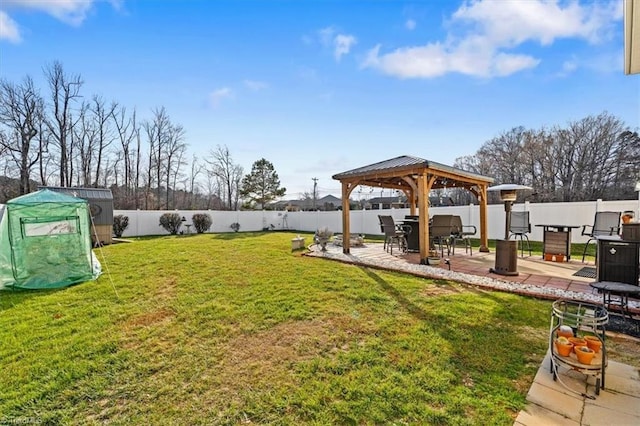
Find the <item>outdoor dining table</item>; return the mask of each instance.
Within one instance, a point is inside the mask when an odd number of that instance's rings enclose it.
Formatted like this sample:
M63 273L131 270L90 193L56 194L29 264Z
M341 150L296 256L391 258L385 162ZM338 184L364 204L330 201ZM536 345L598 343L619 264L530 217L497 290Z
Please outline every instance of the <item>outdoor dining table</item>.
M571 257L571 230L578 228L581 226L571 225L545 224L538 224L537 227L543 227L543 259L545 258L545 254L558 255L564 255L567 261L569 261Z

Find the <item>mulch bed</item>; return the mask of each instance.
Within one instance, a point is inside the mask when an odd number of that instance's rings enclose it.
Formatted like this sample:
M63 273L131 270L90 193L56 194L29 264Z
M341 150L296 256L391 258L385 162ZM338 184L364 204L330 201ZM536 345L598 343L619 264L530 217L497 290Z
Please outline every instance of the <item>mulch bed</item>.
M609 317L609 321L606 326L606 330L624 334L639 338L640 338L640 320L635 318L624 317L620 315L610 313Z

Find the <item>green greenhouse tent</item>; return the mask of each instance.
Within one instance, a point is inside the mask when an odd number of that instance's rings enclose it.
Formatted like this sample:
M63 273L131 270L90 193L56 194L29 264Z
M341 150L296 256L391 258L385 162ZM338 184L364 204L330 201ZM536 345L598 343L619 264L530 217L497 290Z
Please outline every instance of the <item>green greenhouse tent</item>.
M0 289L48 289L64 287L97 278L100 273L100 266L92 251L90 210L86 200L47 190L40 190L8 201L0 213Z

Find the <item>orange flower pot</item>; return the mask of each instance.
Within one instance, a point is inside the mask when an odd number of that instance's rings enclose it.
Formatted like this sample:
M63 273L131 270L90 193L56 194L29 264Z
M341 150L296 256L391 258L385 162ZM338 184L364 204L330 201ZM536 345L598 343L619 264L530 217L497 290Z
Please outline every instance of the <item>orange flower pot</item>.
M579 347L575 348L576 357L580 363L588 365L591 364L592 361L595 355L595 352L591 349L586 346L582 346L584 347Z
M566 357L570 356L571 353L573 349L573 345L569 342L570 343L565 343L559 342L557 338L554 342L557 351L559 355Z
M585 339L577 337L571 337L567 339L572 343L574 347L587 346L587 342Z
M587 343L587 347L591 349L596 353L598 353L601 349L602 345L602 341L596 336L585 336L584 339L585 339Z

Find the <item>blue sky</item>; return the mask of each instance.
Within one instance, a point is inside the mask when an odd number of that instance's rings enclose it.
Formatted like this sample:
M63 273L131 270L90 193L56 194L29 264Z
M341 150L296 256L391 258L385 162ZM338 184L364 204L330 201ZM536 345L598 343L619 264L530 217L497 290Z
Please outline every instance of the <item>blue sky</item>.
M0 77L17 82L30 74L46 94L42 68L59 60L68 74L80 74L85 82L82 92L87 98L96 93L137 111L140 118L151 118L151 109L164 106L173 122L184 126L189 153L203 159L217 145L227 145L234 160L249 172L253 162L263 157L273 163L289 198L311 191L316 177L320 196L340 193L340 184L330 178L334 174L401 155L412 155L451 165L457 157L474 154L486 141L516 126L536 129L558 125L607 111L634 129L640 128L640 75L623 75L623 41L622 0L572 1L504 0L470 1L283 1L235 1L193 0L179 1L1 0L0 5Z

